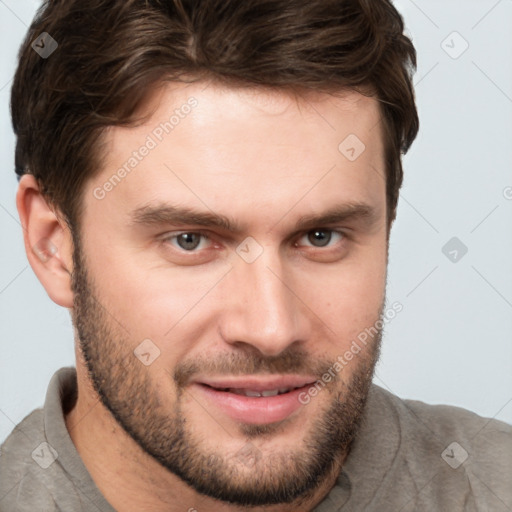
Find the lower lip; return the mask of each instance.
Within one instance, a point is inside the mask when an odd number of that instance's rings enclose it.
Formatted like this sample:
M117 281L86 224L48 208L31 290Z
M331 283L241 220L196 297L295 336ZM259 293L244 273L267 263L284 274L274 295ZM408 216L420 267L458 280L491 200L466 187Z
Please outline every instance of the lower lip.
M280 395L265 397L249 397L225 391L220 391L206 385L200 384L194 384L193 387L203 394L210 403L212 403L231 418L236 421L248 424L261 425L279 422L287 418L300 408L302 405L299 400L300 393L306 390L310 385L305 386Z

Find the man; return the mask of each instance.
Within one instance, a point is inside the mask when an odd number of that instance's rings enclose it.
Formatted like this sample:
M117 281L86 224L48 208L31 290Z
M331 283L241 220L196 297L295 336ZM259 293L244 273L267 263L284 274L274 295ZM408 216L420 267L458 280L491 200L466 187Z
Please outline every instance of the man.
M402 179L401 154L410 148L419 127L410 75L417 61L399 14L387 0L257 1L70 0L49 2L37 16L24 42L12 91L13 124L17 135L16 165L20 180L17 201L29 262L52 300L70 311L75 329L77 367L58 370L50 383L45 405L24 419L1 447L0 510L168 511L511 510L512 426L456 408L402 400L371 383L386 319L398 312L401 304L385 305L388 242Z

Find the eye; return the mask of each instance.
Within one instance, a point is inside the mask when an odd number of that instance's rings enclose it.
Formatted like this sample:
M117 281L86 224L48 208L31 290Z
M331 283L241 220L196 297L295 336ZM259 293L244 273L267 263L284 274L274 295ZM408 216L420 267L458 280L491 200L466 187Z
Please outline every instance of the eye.
M334 240L336 242L340 241L344 238L344 234L340 232L327 229L314 229L303 235L299 241L299 246L301 240L306 239L313 247L317 248L321 248L326 247L330 244L332 246L333 245L329 243Z
M169 242L175 247L183 250L187 252L191 252L197 249L204 249L204 243L201 243L205 240L210 240L207 236L201 233L195 232L185 232L167 236L162 240L165 242Z

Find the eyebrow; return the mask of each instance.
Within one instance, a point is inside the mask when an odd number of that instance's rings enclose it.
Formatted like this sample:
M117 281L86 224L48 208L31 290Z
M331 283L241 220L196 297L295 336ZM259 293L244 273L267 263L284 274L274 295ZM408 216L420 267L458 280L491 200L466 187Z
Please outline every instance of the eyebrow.
M243 226L236 221L224 215L208 211L199 211L188 207L166 204L148 204L133 210L130 223L133 226L171 225L175 226L188 225L216 228L235 233L243 232ZM296 230L307 230L343 222L361 222L365 227L370 228L380 219L377 210L369 204L358 202L351 202L335 206L320 214L310 214L299 217L295 224Z

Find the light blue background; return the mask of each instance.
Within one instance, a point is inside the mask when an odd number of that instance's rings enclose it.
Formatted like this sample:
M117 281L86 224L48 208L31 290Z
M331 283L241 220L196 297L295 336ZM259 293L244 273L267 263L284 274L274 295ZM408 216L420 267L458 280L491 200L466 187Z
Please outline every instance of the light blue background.
M512 202L504 192L512 184L512 0L400 0L395 3L401 11L418 52L419 68L415 78L421 126L420 135L404 160L405 178L391 240L388 288L388 303L402 302L404 310L387 326L382 356L374 382L403 397L462 406L487 417L495 417L512 423ZM0 111L2 170L0 177L0 346L0 441L34 408L43 404L48 381L57 368L74 363L73 334L67 311L51 302L27 262L15 203L14 144L8 104L18 48L39 2L24 0L0 0L0 39L2 54L0 73ZM455 264L442 253L442 247L456 235L470 250ZM457 59L451 58L463 48L464 40L470 45Z

